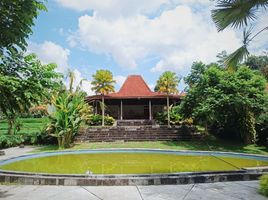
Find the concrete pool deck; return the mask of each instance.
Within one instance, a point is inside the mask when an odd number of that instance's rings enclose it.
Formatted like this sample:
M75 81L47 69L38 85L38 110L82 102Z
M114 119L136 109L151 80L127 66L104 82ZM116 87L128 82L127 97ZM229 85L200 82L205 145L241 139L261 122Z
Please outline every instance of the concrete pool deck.
M36 200L34 199L43 200L57 200L61 199L68 200L72 200L76 199L83 200L196 200L194 199L206 200L210 199L217 200L265 200L266 198L258 194L258 181L245 181L241 182L208 183L202 184L176 185L150 186L33 186L11 185L0 185L0 199L11 200Z

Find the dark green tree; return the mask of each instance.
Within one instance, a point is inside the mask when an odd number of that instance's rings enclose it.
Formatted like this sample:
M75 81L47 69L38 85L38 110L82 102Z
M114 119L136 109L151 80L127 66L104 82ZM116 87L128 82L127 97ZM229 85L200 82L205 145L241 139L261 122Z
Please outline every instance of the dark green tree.
M252 69L257 70L259 70L265 77L267 81L268 79L268 57L267 55L263 55L259 56L252 55L248 57L244 64Z
M54 64L43 65L37 58L34 54L32 54L25 56L21 53L12 52L7 56L1 55L0 58L1 61L0 66L0 110L8 120L9 127L8 132L10 134L16 119L17 114L26 111L34 104L38 104L46 99L50 99L51 93L61 87L61 83L60 81L61 75L55 72L56 65Z
M26 41L29 36L32 32L32 27L34 24L34 20L38 15L40 11L46 10L46 8L42 1L36 0L1 0L0 3L0 53L3 53L4 49L8 49L11 48L16 49L21 48L19 49L25 50L27 45Z
M237 137L242 139L246 143L250 143L254 142L256 133L255 128L255 121L267 105L268 99L267 94L265 91L265 79L257 72L246 67L241 67L235 72L231 72L214 65L206 69L192 85L189 90L185 98L183 99L181 107L181 112L184 118L192 117L195 121L200 123L206 127L214 127L213 131L228 137Z

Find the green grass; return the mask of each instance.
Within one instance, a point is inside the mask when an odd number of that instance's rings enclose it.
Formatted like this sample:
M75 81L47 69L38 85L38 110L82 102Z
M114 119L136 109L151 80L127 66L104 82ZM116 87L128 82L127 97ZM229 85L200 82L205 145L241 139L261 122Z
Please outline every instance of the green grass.
M18 119L22 124L21 130L17 133L23 134L24 133L29 133L41 131L47 123L48 122L48 118L20 118ZM0 120L0 134L5 134L7 133L8 125L7 121L5 120Z
M146 148L163 149L186 150L190 150L213 151L218 151L237 152L241 153L260 154L268 155L268 148L266 147L254 145L245 145L233 142L222 140L217 139L213 137L207 137L206 139L197 141L190 141L170 142L161 141L151 142L110 142L88 143L77 143L72 146L69 150L90 149L109 148ZM54 151L58 150L57 146L50 145L48 146L41 146L36 150L34 152Z

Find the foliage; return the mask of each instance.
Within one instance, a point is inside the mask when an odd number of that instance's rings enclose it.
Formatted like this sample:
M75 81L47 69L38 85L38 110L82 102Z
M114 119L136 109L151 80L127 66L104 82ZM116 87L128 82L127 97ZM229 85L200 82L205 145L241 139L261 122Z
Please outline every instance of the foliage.
M252 34L252 27L250 22L258 20L257 13L262 9L267 10L268 6L268 0L250 0L246 1L240 0L216 0L216 8L212 10L212 18L216 25L219 32L230 26L235 29L240 28L244 28L243 34L244 38L243 41L243 45L238 49L227 57L225 64L228 68L233 70L237 68L238 63L243 61L249 54L248 49L247 49L250 42L261 33L266 30L268 30L268 26L262 29L253 35ZM249 29L245 29L249 26Z
M180 114L178 112L178 106L175 106L171 105L169 109L170 111L170 124L173 125L180 125L182 122L182 118ZM162 125L167 124L168 120L168 116L167 112L159 112L157 113L155 118L158 123Z
M102 126L106 125L105 124L105 112L104 99L104 95L106 95L110 93L115 91L114 88L115 81L113 78L113 73L108 70L97 70L95 74L93 74L93 81L90 83L93 85L92 90L95 91L96 94L101 94L102 96L102 106L101 104L102 112Z
M90 126L98 126L102 125L102 115L96 114L92 115L90 115L88 121L87 119L86 124L88 124ZM115 120L113 117L109 116L105 116L104 121L105 119L105 125L110 126L112 126L114 124Z
M20 118L15 122L19 124L19 129L12 135L7 134L8 124L6 120L1 120L0 123L0 148L4 148L18 145L22 143L27 144L55 144L55 139L48 135L43 131L45 126L48 121L48 118Z
M252 55L248 57L244 64L252 69L257 70L259 70L265 77L267 81L268 79L268 57L267 55L263 55L259 56Z
M60 87L59 79L61 75L55 72L56 65L52 64L44 65L40 62L34 54L32 54L25 56L21 53L12 52L9 57L4 56L0 56L0 109L1 111L9 121L9 126L8 133L10 134L12 130L14 124L16 120L16 116L18 113L22 113L28 110L34 104L38 104L45 99L50 98L52 90L53 91Z
M260 179L260 185L259 192L265 196L268 197L268 174L264 175L262 175Z
M265 145L268 146L268 111L265 111L267 112L264 112L257 118L256 123L257 141L257 144L261 145Z
M36 105L38 106L34 106L29 109L29 111L32 115L34 117L41 117L48 116L47 107L47 105Z
M212 130L221 136L230 137L242 138L245 143L250 143L255 141L255 120L262 112L267 105L268 101L265 91L265 79L256 72L245 67L240 67L236 72L232 73L216 66L211 66L203 72L189 90L185 98L183 99L181 107L181 112L184 118L192 118L197 122L198 122L207 128L209 126L214 129Z
M91 109L88 104L84 100L84 94L80 92L71 93L68 91L63 91L58 94L52 97L52 104L50 110L50 118L51 122L48 126L47 130L49 134L57 139L59 148L69 147L75 136L78 132L78 130L82 122L87 120L90 113Z
M25 50L27 45L26 41L32 32L31 28L34 24L34 20L38 15L40 11L46 10L46 8L42 2L38 0L0 0L0 28L1 32L0 37L0 55L6 47L8 49L13 47L13 49L18 47Z
M21 135L13 134L15 135L1 134L0 135L0 148L5 148L9 147L16 146L24 142L23 136Z
M184 82L190 86L191 88L196 82L197 84L200 80L203 74L207 68L207 67L204 63L200 62L194 62L191 67L191 71L189 75L188 76L184 78Z
M169 100L169 96L170 94L174 94L178 93L178 91L177 87L180 81L180 79L176 74L176 73L170 71L166 71L161 75L157 81L155 88L155 91L166 94L167 98L167 122L169 127L170 125L170 121Z

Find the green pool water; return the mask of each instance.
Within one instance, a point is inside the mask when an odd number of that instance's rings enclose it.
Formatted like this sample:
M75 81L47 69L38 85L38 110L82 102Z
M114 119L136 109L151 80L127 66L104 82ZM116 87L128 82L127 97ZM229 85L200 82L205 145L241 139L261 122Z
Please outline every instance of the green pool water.
M85 174L88 169L95 174L147 174L162 173L185 172L207 171L230 170L234 170L245 167L268 166L268 161L264 161L230 157L218 157L207 155L184 155L153 153L154 154L142 153L92 153L88 154L69 154L57 155L21 160L0 166L0 169L16 171L48 173L73 174Z

